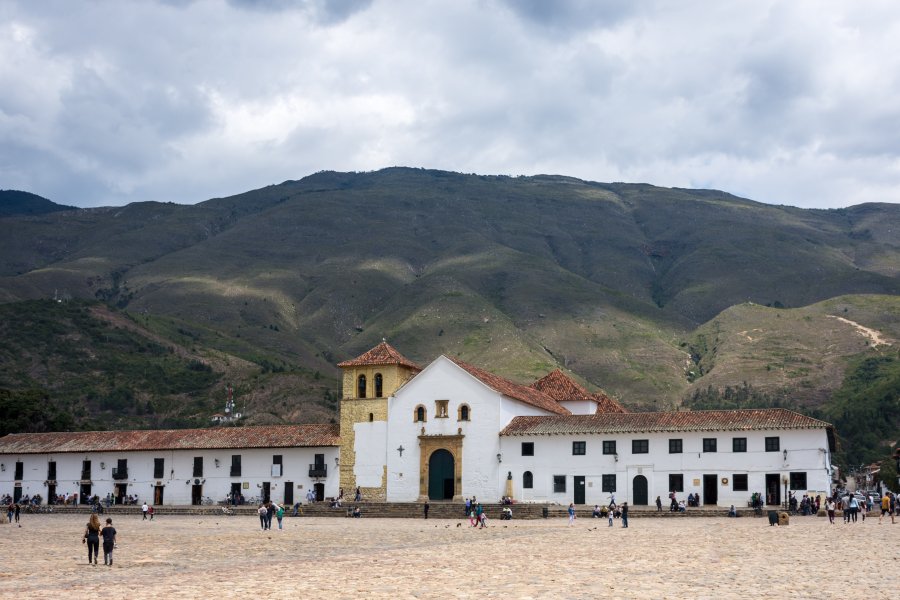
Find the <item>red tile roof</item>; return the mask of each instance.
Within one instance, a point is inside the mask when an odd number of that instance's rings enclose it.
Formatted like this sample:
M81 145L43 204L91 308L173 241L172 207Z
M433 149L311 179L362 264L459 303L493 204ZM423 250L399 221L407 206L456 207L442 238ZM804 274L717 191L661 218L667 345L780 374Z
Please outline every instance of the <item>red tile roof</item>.
M558 402L571 401L591 401L597 403L597 408L596 412L601 413L605 412L624 413L628 411L603 391L592 394L558 368L529 386L550 396Z
M345 361L338 363L337 367L345 367L373 365L399 365L407 367L417 371L423 370L420 366L406 358L385 341L384 341L355 359Z
M605 392L601 391L593 395L598 404L596 413L627 413L628 411L617 401L609 396Z
M0 454L18 454L117 451L173 450L184 449L222 449L312 447L335 446L340 445L339 424L312 424L241 427L221 427L205 429L109 431L37 433L10 434L0 438Z
M498 393L525 403L559 415L570 415L571 413L550 396L533 388L518 384L453 357L448 358L471 375Z
M524 435L638 433L680 431L745 431L754 430L832 428L831 424L785 409L756 409L752 410L721 410L639 413L607 413L588 415L548 416L516 416L499 434L508 436Z

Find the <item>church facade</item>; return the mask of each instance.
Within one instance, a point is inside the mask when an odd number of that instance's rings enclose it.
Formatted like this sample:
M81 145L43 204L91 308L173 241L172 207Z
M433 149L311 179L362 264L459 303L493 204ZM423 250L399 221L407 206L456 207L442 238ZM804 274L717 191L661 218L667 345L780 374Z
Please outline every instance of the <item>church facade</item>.
M239 493L247 499L271 499L288 503L303 501L310 490L320 499L344 493L351 499L358 487L365 501L460 501L469 496L493 503L506 495L518 501L593 504L627 501L633 505L653 504L657 497L697 495L703 505L745 506L753 492L761 493L769 505L782 503L789 492L824 494L831 488L834 433L830 424L783 409L630 413L605 393L591 393L558 369L526 387L452 357L442 355L423 368L384 342L357 358L340 363L344 381L339 425L228 427L193 430L13 434L0 438L0 496L75 494L122 497L133 494L158 504L197 504Z

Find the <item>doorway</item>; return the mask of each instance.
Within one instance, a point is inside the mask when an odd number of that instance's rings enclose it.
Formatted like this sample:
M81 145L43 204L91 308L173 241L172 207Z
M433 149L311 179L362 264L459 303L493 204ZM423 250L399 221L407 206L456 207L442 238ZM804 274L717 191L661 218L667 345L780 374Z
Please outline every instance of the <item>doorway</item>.
M120 505L124 504L124 502L127 490L127 484L115 484L114 488L115 504Z
M574 504L585 504L585 476L574 476Z
M56 504L56 485L48 484L48 493L47 504Z
M716 474L703 474L703 505L717 505L718 477Z
M81 503L86 503L87 499L91 497L91 493L92 487L90 484L81 484L79 490L79 496Z
M325 487L323 483L316 482L313 487L315 494L315 499L318 503L325 500L324 491Z
M648 481L646 477L642 475L636 475L633 480L633 505L648 505Z
M429 499L436 500L449 500L453 498L454 494L454 459L452 454L446 449L438 449L433 453L429 459L428 494Z
M765 478L766 492L766 504L769 505L779 506L781 504L780 487L780 474L766 474Z
M242 494L240 482L232 482L230 489L230 497L232 505L237 505Z
M262 501L263 503L271 501L271 482L262 482Z
M294 502L293 495L293 482L285 481L284 484L284 504L288 506L292 506Z
M14 487L14 492L13 497L14 503L18 503L23 495L23 491L22 487L17 485L18 486Z
M153 504L156 506L159 506L163 504L164 490L164 485L155 485L154 488Z
M191 491L191 505L202 505L202 498L203 488L202 484L193 484Z

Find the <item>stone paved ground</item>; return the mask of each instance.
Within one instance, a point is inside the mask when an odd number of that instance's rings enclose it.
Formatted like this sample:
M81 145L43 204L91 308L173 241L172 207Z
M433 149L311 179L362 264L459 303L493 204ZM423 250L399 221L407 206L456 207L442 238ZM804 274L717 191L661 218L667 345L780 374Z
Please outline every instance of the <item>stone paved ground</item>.
M5 598L319 598L755 598L880 598L896 593L900 575L900 525L878 524L876 518L854 525L831 525L821 517L794 518L788 527L769 527L765 518L635 519L629 528L609 528L600 520L580 519L570 528L565 520L493 522L485 531L457 526L458 520L352 519L285 519L285 531L259 531L258 519L249 517L167 517L144 523L136 516L114 518L120 540L113 568L88 566L81 536L86 518L81 515L23 515L22 528L7 524L0 529L0 597ZM848 548L855 558L850 568L845 564Z

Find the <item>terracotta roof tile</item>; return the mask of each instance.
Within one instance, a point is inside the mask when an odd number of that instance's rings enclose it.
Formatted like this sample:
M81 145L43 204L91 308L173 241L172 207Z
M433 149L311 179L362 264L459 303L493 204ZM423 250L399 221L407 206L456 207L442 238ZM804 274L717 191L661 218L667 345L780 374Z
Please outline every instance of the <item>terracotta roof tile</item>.
M338 424L312 424L241 427L221 427L204 429L108 431L36 433L11 434L0 438L0 454L18 454L78 452L209 449L270 448L338 446L340 442Z
M495 391L506 396L559 415L567 415L572 414L550 396L533 388L518 384L453 357L448 358L471 375Z
M356 358L338 363L337 367L367 366L365 365L401 365L419 371L423 370L420 366L406 358L384 340L383 342Z
M499 435L592 434L662 432L675 431L746 431L750 430L831 428L831 424L785 409L756 409L752 410L722 410L642 413L605 413L589 415L549 416L516 416Z
M566 375L559 368L555 370L528 386L550 396L557 401L596 401L593 395L572 379Z
M629 411L622 406L619 402L609 396L605 392L601 391L593 395L598 405L596 413L628 413Z

